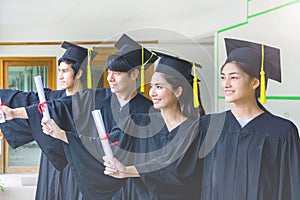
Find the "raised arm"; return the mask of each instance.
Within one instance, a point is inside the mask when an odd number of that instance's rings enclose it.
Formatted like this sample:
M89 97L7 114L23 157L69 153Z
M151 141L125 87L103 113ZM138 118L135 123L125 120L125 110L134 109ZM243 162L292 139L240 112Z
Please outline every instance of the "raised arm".
M25 107L15 108L11 108L7 106L3 105L1 107L0 105L0 109L4 114L5 120L10 120L19 118L24 119L28 119L28 116L26 112Z

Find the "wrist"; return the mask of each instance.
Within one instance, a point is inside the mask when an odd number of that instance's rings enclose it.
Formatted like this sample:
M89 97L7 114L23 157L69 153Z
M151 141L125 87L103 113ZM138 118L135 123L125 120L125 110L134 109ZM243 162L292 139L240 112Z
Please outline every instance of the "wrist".
M63 141L68 144L68 140L66 134L66 132L65 131L61 129L60 132L62 142Z
M28 119L28 116L26 111L24 107L19 107L21 108L17 108L11 109L11 113L12 119L19 118Z
M126 173L127 173L129 177L140 177L139 173L136 168L135 166L126 166Z

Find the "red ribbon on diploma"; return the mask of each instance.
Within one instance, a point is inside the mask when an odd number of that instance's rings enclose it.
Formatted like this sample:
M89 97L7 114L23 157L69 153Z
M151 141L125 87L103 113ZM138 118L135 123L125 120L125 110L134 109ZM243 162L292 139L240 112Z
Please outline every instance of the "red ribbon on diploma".
M1 103L0 107L1 106L8 106L4 103L5 102Z
M106 133L106 136L102 138L99 139L101 140L108 140L109 139L109 135L110 134ZM118 141L111 143L110 146L114 146L118 144Z
M46 106L46 102L43 102L38 104L38 109L41 115L44 111L45 113Z

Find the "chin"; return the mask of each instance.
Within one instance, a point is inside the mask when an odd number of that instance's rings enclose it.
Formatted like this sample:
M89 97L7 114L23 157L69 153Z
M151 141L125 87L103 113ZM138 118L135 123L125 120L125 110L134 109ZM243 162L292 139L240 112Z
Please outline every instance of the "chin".
M153 107L156 109L160 109L161 107L159 105L155 104L153 104Z
M113 88L110 88L111 92L114 93L118 92L119 91Z
M225 101L228 103L233 103L234 101L234 99L230 98L226 98L225 96Z
M69 87L64 86L66 85L61 85L60 88L63 89L67 89Z

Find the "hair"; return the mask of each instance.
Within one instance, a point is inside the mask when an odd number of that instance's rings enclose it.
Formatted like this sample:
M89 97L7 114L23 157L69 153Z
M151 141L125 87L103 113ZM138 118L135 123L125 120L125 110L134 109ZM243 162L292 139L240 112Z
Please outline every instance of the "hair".
M230 61L230 63L232 63L236 65L238 67L251 78L251 79L256 78L259 80L260 80L260 74L254 70L253 71L253 67L249 66L249 64L243 62L235 61ZM261 109L266 112L270 112L259 102L258 98L260 95L260 86L258 86L255 91L255 97L257 104L259 107ZM221 71L222 71L224 67L227 63L226 63L221 67ZM266 89L267 87L267 80L266 82Z
M200 89L198 89L198 98L200 105L198 108L195 108L193 102L193 90L192 83L186 79L181 75L181 77L179 77L171 73L161 73L163 74L163 78L171 85L172 89L172 91L176 91L179 87L182 87L182 93L179 98L178 101L178 105L181 110L183 115L189 118L197 118L201 116L205 115L205 111L202 105L200 95Z
M136 68L140 73L140 68L139 66L135 67L134 68L134 64L127 59L127 58L122 55L117 54L113 54L109 56L106 61L106 70L116 71L121 72L126 72L129 76ZM140 77L139 76L136 80L137 85L138 85Z
M134 68L134 66L127 58L122 55L114 54L113 54L109 56L106 61L106 69L108 70L122 72L131 72Z

